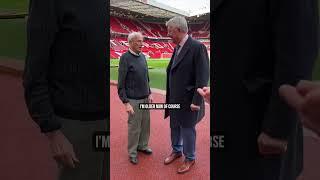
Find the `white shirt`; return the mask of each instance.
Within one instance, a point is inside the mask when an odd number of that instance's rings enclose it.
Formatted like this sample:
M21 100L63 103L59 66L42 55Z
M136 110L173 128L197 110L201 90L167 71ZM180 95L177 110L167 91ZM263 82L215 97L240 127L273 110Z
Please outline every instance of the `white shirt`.
M180 49L179 47L177 54L178 52L177 56L178 55L186 42L189 36L188 35L187 33L182 40L181 40L179 44L180 45Z
M139 54L135 53L133 50L132 51L130 47L129 50L132 54L136 56L140 56L140 52Z

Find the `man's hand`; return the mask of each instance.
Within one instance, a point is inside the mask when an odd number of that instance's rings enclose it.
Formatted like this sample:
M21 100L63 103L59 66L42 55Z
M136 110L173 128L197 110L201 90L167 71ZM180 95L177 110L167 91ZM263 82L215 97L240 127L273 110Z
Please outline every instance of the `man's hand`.
M69 141L63 134L60 130L57 130L57 131L46 133L46 137L47 136L49 140L50 146L54 159L59 163L67 167L74 168L76 163L80 163L80 162L76 156L74 151L73 146Z
M306 127L312 130L320 136L320 82L302 81L300 81L297 86L298 87L294 87L289 85L283 85L279 88L279 92L281 96L285 99L288 104L297 111L301 118L300 118L305 127Z
M190 107L192 111L199 111L200 110L200 106L199 106L192 104L191 103Z
M205 101L206 102L210 104L210 87L205 87L201 88L198 88L197 91L204 99Z
M150 104L151 103L153 102L153 96L150 94L148 98Z
M265 133L262 132L259 136L258 139L258 144L259 150L262 155L275 155L280 154L286 152L287 148L287 142L283 140L276 139L271 137Z
M133 115L134 113L133 107L132 107L130 103L125 103L126 112L130 115Z

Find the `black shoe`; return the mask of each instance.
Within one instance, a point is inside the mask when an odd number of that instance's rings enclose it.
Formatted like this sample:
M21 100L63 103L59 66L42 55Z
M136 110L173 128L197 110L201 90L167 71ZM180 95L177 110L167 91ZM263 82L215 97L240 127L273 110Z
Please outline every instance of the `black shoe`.
M147 148L143 150L138 149L138 151L142 152L143 153L148 155L152 154L152 150L149 148Z
M138 164L138 160L137 157L130 157L130 162L133 164Z

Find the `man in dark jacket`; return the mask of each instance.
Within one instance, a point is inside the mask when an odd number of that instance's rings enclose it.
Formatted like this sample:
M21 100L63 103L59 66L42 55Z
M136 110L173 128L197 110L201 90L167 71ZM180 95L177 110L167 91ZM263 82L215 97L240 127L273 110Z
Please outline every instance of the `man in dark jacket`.
M214 130L223 132L225 136L225 149L214 153L213 171L212 175L214 179L221 180L230 179L235 175L241 179L252 180L294 180L302 172L303 156L302 128L296 113L280 97L278 91L280 85L285 84L296 85L300 79L310 79L317 52L318 29L319 23L317 8L317 0L246 0L242 1L234 0L215 0L213 16L213 33L214 47L213 52L215 73L212 98Z
M85 1L81 0L74 1L50 0L46 1L38 0L31 0L27 28L27 54L23 81L26 105L33 120L39 125L41 132L48 136L53 156L61 167L60 172L60 179L65 180L84 179L100 179L107 173L103 163L104 153L94 152L91 140L94 132L108 129L106 121L107 113L107 58L105 54L107 47L106 38L108 34L106 26L107 18L107 3L103 0Z
M167 22L168 35L176 45L175 49L167 69L166 103L180 104L180 109L165 109L165 118L170 117L172 153L165 159L164 163L169 164L182 155L182 150L186 160L183 163L178 169L178 173L184 173L190 170L190 169L195 162L196 156L195 152L196 144L196 131L195 126L204 117L205 111L205 107L203 99L197 92L197 88L199 88L207 85L209 78L209 60L206 47L201 43L188 36L188 28L186 20L182 17L174 17Z

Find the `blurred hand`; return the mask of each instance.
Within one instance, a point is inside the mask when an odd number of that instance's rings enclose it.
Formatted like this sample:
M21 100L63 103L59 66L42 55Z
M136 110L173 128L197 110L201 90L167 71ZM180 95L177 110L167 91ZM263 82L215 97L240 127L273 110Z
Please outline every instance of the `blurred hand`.
M125 106L126 111L130 116L130 114L133 115L134 113L133 107L132 107L130 103L126 103Z
M297 111L301 118L300 118L305 127L306 127L312 130L320 136L320 82L317 82L305 81L304 80L299 82L297 86L295 87L288 85L283 85L279 88L279 92L281 96L285 99L288 104Z
M259 136L258 139L258 146L260 154L265 155L275 155L280 154L286 152L287 148L287 142L282 140L276 139L271 137L265 133L262 132Z
M46 133L46 137L47 136L49 140L50 146L53 156L54 159L61 165L71 168L75 168L75 164L80 162L76 156L74 151L73 146L69 141L63 134L60 130L57 130L57 131Z
M210 104L210 87L205 87L201 88L198 88L197 91L204 99L205 101L206 102Z
M149 103L152 103L153 101L153 96L150 94L148 98L149 99Z
M192 111L199 111L200 110L200 106L199 106L192 104L191 103L190 107Z

